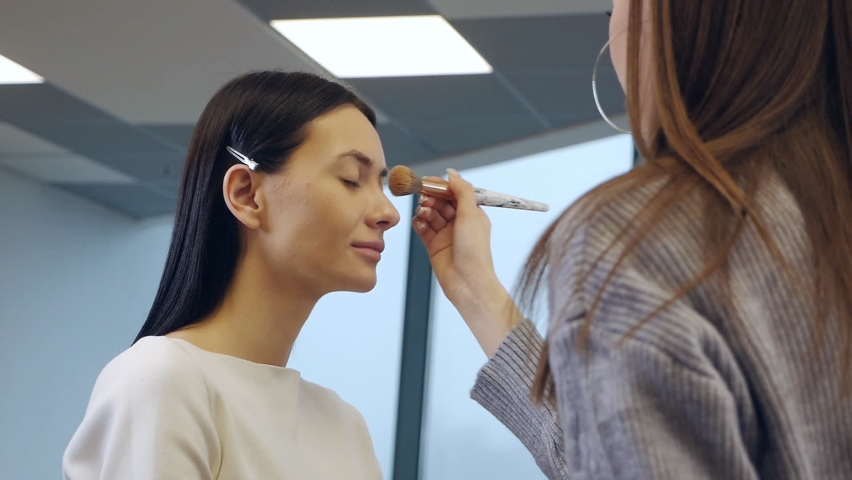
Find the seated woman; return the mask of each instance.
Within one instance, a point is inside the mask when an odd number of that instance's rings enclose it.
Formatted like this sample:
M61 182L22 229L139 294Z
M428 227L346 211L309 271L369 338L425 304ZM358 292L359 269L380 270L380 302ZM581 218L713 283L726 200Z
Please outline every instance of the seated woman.
M133 346L109 363L97 380L85 417L65 453L63 468L65 479L378 479L382 476L363 417L332 391L303 380L298 372L286 367L293 344L319 298L336 291L366 292L374 288L385 232L397 224L400 216L382 190L386 167L372 109L343 86L306 73L260 72L243 75L224 86L210 101L199 120L190 147L179 196L173 236L159 290L148 317Z

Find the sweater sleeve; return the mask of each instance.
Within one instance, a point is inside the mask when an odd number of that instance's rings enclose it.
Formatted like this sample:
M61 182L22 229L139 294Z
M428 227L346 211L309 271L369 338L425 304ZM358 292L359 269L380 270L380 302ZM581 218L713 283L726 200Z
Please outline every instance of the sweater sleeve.
M557 421L556 408L548 402L540 406L534 405L530 400L531 389L543 345L543 340L530 320L525 320L513 329L492 357L479 372L470 396L503 423L526 447L532 454L538 466L547 477L553 479L567 478L567 472L563 456L563 437Z
M83 421L69 444L63 459L63 475L66 480L124 479L128 480L213 479L218 468L220 449L212 419L207 389L202 374L183 352L138 344L134 348L119 356L105 368L97 380Z

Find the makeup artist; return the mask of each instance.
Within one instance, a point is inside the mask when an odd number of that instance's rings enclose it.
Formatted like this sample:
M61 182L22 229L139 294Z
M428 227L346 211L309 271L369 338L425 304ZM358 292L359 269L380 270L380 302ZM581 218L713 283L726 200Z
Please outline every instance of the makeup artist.
M529 259L517 298L524 310L539 302L539 286L546 286L550 319L544 341L495 277L491 259L488 218L475 204L471 186L452 171L449 178L457 203L424 196L414 226L427 247L437 279L489 357L471 394L521 438L549 478L738 479L839 479L852 477L852 150L852 0L615 0L610 25L610 55L626 95L632 135L645 164L589 192L544 233Z

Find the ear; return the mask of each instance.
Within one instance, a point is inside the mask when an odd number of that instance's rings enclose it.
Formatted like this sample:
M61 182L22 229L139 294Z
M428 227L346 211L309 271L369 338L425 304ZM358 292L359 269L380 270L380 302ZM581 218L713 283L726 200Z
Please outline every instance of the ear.
M229 168L224 177L223 184L223 194L225 202L231 212L242 224L251 229L261 228L261 218L262 202L258 197L260 181L260 176L253 173L246 165L238 164Z

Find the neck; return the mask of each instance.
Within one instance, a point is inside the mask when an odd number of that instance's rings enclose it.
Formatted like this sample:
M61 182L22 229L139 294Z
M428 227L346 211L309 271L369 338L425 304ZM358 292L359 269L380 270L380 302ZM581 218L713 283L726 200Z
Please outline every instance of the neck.
M168 335L186 340L205 350L241 358L252 362L286 367L292 348L299 333L321 295L306 293L304 288L295 281L288 282L272 276L263 258L249 251L239 262L234 278L219 309L197 325Z

